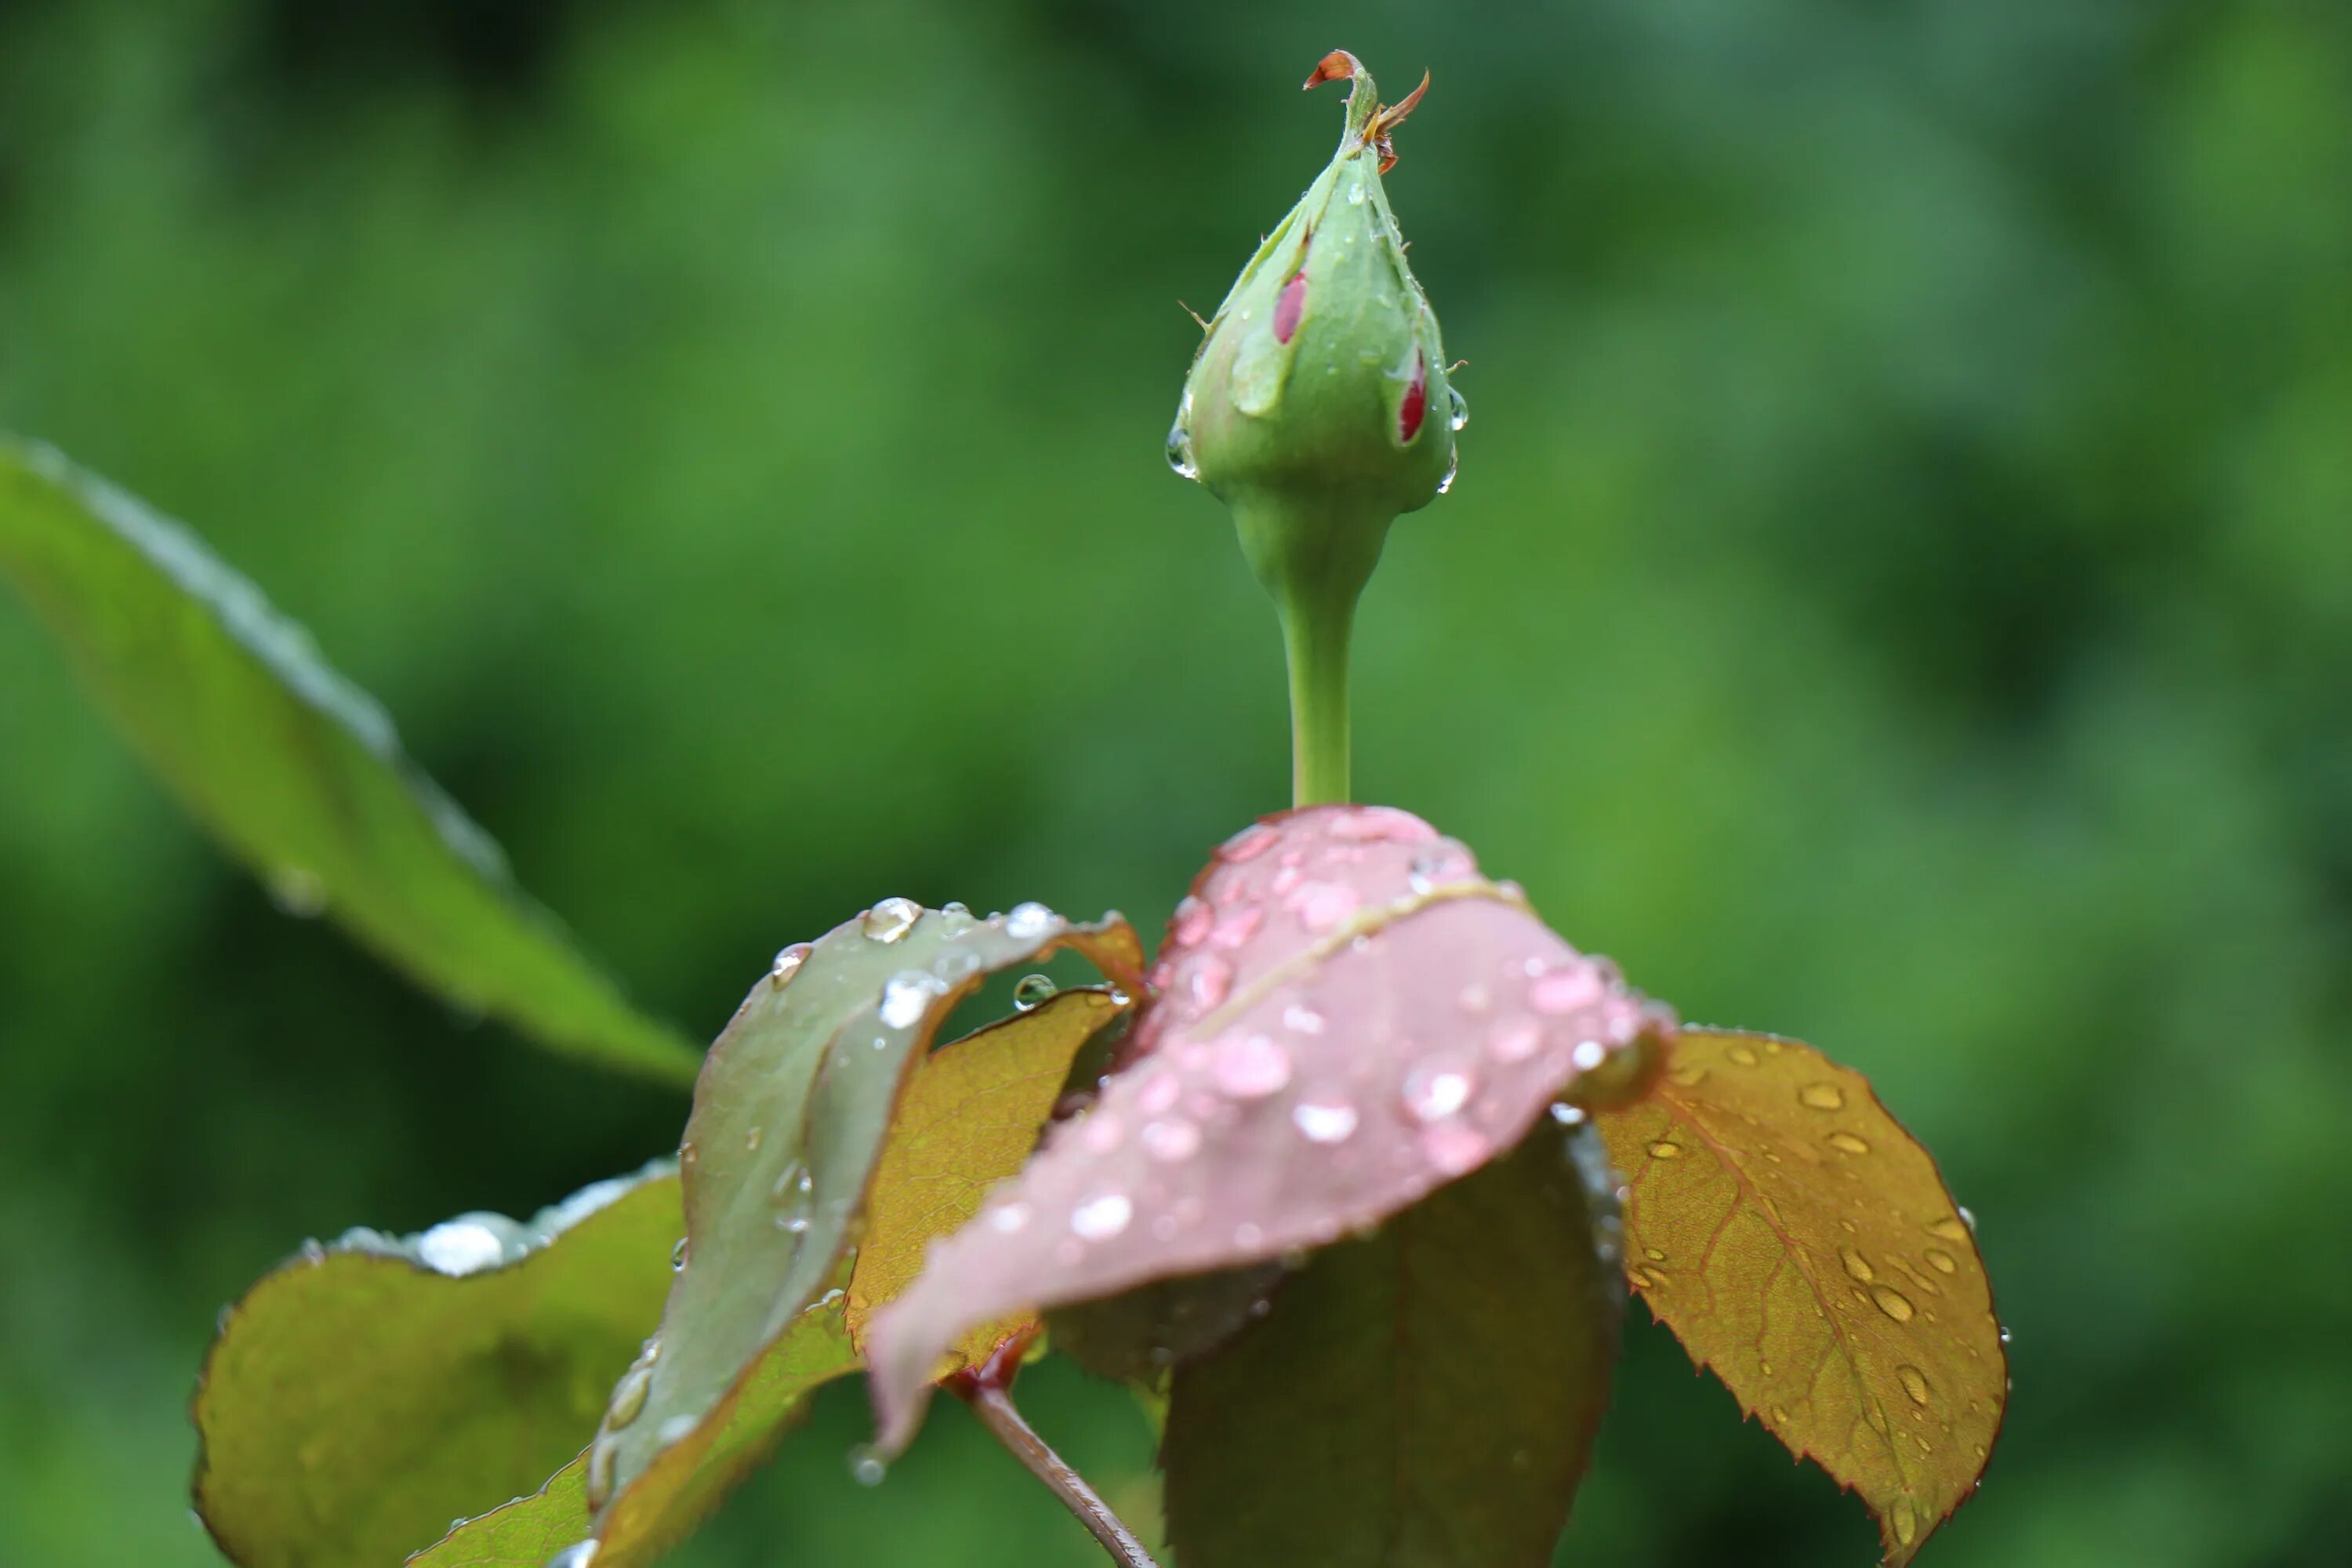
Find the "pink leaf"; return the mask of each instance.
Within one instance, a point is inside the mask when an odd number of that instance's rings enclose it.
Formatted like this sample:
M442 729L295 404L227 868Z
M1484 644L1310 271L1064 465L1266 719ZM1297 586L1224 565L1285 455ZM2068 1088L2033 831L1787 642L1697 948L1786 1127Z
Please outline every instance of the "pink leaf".
M1318 806L1265 819L1227 842L1177 910L1128 1060L1084 1114L1057 1125L1018 1178L999 1187L971 1225L934 1245L921 1277L872 1321L866 1341L884 1451L896 1452L912 1436L936 1361L964 1328L1011 1311L1097 1300L1152 1280L1266 1261L1364 1229L1514 1147L1557 1100L1598 1108L1630 1102L1654 1079L1674 1019L1625 987L1612 963L1579 953L1536 919L1515 886L1486 881L1465 848L1410 814L1384 807Z

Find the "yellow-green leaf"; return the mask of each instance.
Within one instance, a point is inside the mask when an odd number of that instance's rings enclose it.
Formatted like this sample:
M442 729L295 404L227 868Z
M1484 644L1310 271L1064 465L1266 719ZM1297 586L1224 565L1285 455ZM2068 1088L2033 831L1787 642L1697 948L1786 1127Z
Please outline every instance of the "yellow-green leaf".
M382 1568L437 1538L452 1518L486 1510L536 1486L582 1447L616 1378L657 1320L683 1219L676 1171L664 1163L638 1177L598 1184L524 1224L493 1215L467 1215L405 1240L359 1230L328 1248L310 1247L265 1278L225 1314L193 1406L203 1445L194 1489L199 1512L227 1556L247 1568Z
M673 1030L635 1010L576 949L550 915L515 887L498 846L406 755L384 710L326 663L309 637L184 528L42 446L0 437L0 577L12 581L69 650L96 696L184 805L294 910L328 916L415 981L465 1007L489 1013L550 1047L682 1086L693 1080L699 1053Z
M1865 1079L1797 1041L1695 1028L1678 1036L1665 1078L1650 1100L1598 1120L1630 1193L1624 1213L1629 1275L1649 1307L1783 1444L1858 1493L1878 1519L1889 1563L1901 1565L1976 1488L2001 1420L2008 1384L2000 1331L1972 1231L1927 1152L1878 1102Z
M862 1336L867 1318L919 1275L929 1241L959 1228L977 1212L990 1186L1017 1173L1032 1152L1081 1047L1125 1009L1108 991L1089 988L1062 992L1034 1010L996 1023L930 1055L917 1070L894 1117L867 1200L866 1233L848 1289L847 1320L852 1336ZM1034 1319L1024 1316L982 1325L964 1336L951 1352L951 1371L983 1358L1010 1333Z
M604 1539L591 1556L598 1565L651 1563L693 1522L709 1512L724 1489L762 1458L805 1412L807 1397L818 1385L857 1368L837 1292L800 1315L770 1348L729 1403L710 1443L691 1454L677 1450L670 1463L658 1458L605 1524ZM593 1526L585 1494L588 1455L582 1452L534 1493L457 1525L438 1543L407 1560L413 1568L539 1568L586 1542Z

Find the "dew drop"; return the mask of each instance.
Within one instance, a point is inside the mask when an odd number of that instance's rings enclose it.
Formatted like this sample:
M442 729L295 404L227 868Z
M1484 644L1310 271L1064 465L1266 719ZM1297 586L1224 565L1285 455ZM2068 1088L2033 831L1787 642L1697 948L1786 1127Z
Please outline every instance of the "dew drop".
M1210 906L1197 897L1188 894L1177 906L1171 922L1171 935L1176 945L1196 946L1207 936L1214 918Z
M598 1551L598 1542L592 1540L578 1542L561 1550L547 1560L545 1568L590 1568Z
M1203 1011L1214 1009L1223 1002L1230 990L1233 967L1223 960L1208 953L1194 959L1188 967L1186 989L1191 1000L1196 1007Z
M1115 1237L1126 1229L1133 1215L1133 1204L1124 1194L1108 1193L1080 1204L1071 1213L1070 1226L1073 1232L1086 1240L1099 1241Z
M1025 1226L1029 1215L1028 1205L1018 1202L1009 1202L992 1207L988 1211L987 1219L991 1228L1001 1234L1014 1234Z
M1420 1063L1409 1070L1401 1088L1405 1107L1415 1119L1426 1123L1457 1115L1467 1103L1475 1089L1475 1077L1466 1067L1442 1057Z
M887 1465L870 1447L861 1445L849 1450L848 1466L852 1477L858 1485L870 1488L879 1485L887 1477Z
M1013 1001L1017 1010L1028 1013L1050 999L1057 993L1055 982L1042 973L1024 975L1016 984L1013 992Z
M653 1373L652 1364L641 1362L628 1370L615 1385L605 1417L606 1429L616 1431L632 1424L643 1412L649 1394Z
M1231 912L1215 926L1208 935L1212 945L1230 951L1243 947L1255 935L1264 922L1265 908L1253 903Z
M1917 1367L1904 1363L1896 1368L1896 1376L1907 1394L1915 1404L1924 1406L1929 1403L1930 1393L1928 1382Z
M1171 1163L1181 1162L1192 1156L1201 1147L1202 1132L1195 1123L1179 1117L1150 1121L1139 1132L1139 1141L1147 1154L1155 1159Z
M1955 1216L1949 1216L1928 1224L1926 1228L1930 1234L1949 1241L1965 1242L1969 1238L1970 1228Z
M1841 1259L1848 1275L1855 1280L1865 1284L1875 1280L1875 1271L1858 1251L1850 1247L1841 1249Z
M1292 1110L1292 1121L1301 1134L1314 1143L1330 1144L1345 1142L1355 1131L1359 1122L1358 1113L1352 1106L1343 1102L1300 1101Z
M1603 993L1601 979L1593 968L1580 963L1548 972L1535 980L1528 988L1528 1005L1538 1014L1556 1016L1581 1009L1599 1000Z
M1312 881L1302 884L1286 902L1286 908L1297 916L1302 927L1311 933L1321 934L1332 931L1355 913L1361 900L1355 889L1344 883Z
M656 1427L656 1443L661 1449L672 1447L692 1435L699 1423L697 1416L683 1414L667 1417Z
M1654 1247L1645 1247L1644 1252L1645 1258L1654 1262L1664 1262L1668 1255L1662 1249Z
M1549 1108L1551 1121L1562 1126L1572 1127L1581 1125L1587 1119L1586 1112L1579 1106L1559 1101Z
M775 955L770 974L771 984L779 988L785 986L797 973L812 950L812 943L797 942L783 948Z
M1915 1309L1909 1299L1892 1288L1881 1285L1873 1287L1871 1296L1877 1307L1888 1317L1898 1322L1909 1322L1915 1315Z
M1139 1111L1147 1118L1159 1116L1172 1108L1181 1094L1183 1084L1174 1072L1155 1068L1140 1084L1136 1096L1136 1105Z
M1322 1014L1304 1005L1293 1004L1286 1007L1281 1020L1285 1028L1294 1033L1308 1036L1320 1036L1323 1032L1327 1023Z
M1490 1158L1494 1147L1485 1136L1459 1121L1446 1121L1424 1129L1421 1141L1422 1151L1428 1163L1441 1173L1450 1176L1464 1174Z
M1970 1237L1973 1237L1977 1229L1977 1222L1972 1211L1964 1205L1958 1207L1958 1216L1964 1224Z
M1917 1531L1917 1520L1916 1509L1911 1500L1906 1497L1897 1499L1892 1510L1891 1521L1899 1545L1909 1546L1915 1541Z
M611 1497L614 1483L618 1456L618 1442L609 1435L601 1435L592 1444L589 1450L585 1473L584 1500L591 1512L600 1510Z
M1951 1255L1939 1248L1928 1247L1924 1250L1924 1256L1928 1263L1937 1271L1947 1275L1954 1274L1957 1270L1957 1262Z
M674 1247L671 1256L671 1265L674 1270L681 1270L687 1267L689 1255L689 1243L688 1238L681 1237Z
M1669 1141L1661 1140L1649 1144L1648 1152L1655 1159L1672 1159L1679 1157L1682 1151L1680 1145Z
M753 1126L746 1131L744 1145L747 1152L756 1152L763 1142L764 1129L759 1126Z
M1487 1052L1497 1063L1511 1064L1524 1062L1533 1058L1541 1047L1543 1038L1540 1027L1531 1019L1520 1018L1498 1022L1488 1035Z
M1226 841L1218 851L1219 858L1229 864L1245 863L1260 856L1272 847L1278 837L1276 830L1260 822L1244 829Z
M1458 432L1465 428L1469 421L1469 416L1466 400L1459 391L1449 383L1448 389L1450 403L1449 425L1453 431Z
M462 1277L496 1267L504 1260L504 1246L499 1237L487 1226L469 1220L454 1220L434 1226L420 1237L415 1247L419 1258L435 1271L447 1276Z
M1460 451L1456 446L1449 454L1447 466L1437 485L1436 493L1442 495L1449 493L1454 483L1458 473Z
M812 1174L803 1163L796 1161L787 1165L772 1188L772 1199L779 1206L774 1221L777 1226L789 1234L800 1235L809 1228L814 1198L814 1182Z
M1364 186L1360 183L1350 183L1347 200L1350 205L1360 205L1365 199Z
M1832 1146L1846 1153L1859 1155L1869 1152L1869 1144L1858 1136L1842 1130L1828 1133L1826 1140Z
M1802 1104L1817 1110L1832 1110L1842 1109L1844 1103L1843 1094L1836 1085L1825 1081L1804 1086L1799 1092L1799 1099Z
M1283 1089L1291 1079L1291 1062L1287 1052L1275 1039L1261 1034L1235 1031L1220 1037L1213 1048L1210 1073L1215 1087L1228 1096L1242 1100L1262 1099Z
M1587 1038L1577 1043L1570 1055L1571 1064L1579 1073L1589 1073L1601 1067L1607 1058L1609 1051L1601 1040Z
M900 896L882 900L865 913L860 921L861 932L869 939L886 944L896 942L904 937L920 917L921 908L912 900Z
M939 979L925 971L908 970L897 973L886 984L878 1010L879 1020L888 1028L901 1030L912 1028L921 1022L931 1003L945 990Z
M1198 466L1192 451L1189 431L1181 416L1169 431L1166 447L1166 457L1171 470L1184 480L1198 480Z
M1679 1087L1693 1087L1705 1079L1706 1071L1705 1068L1692 1065L1675 1068L1668 1075L1670 1081Z
M1064 923L1061 917L1041 903L1028 900L1016 906L1006 918L1005 933L1015 941L1029 942L1040 940L1054 932Z
M1753 1049L1743 1045L1736 1045L1727 1048L1726 1055L1728 1059L1740 1066L1752 1067L1759 1065L1759 1058Z

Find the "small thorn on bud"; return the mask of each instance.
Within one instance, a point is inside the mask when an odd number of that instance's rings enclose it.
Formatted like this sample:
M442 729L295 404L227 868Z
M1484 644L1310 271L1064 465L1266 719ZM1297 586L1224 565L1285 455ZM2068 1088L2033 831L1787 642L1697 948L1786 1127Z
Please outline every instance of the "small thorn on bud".
M1202 318L1180 298L1177 302L1181 310L1199 325L1204 334L1210 330L1211 323Z
M1460 369L1467 367L1471 363L1466 358L1455 361L1445 369L1449 377Z

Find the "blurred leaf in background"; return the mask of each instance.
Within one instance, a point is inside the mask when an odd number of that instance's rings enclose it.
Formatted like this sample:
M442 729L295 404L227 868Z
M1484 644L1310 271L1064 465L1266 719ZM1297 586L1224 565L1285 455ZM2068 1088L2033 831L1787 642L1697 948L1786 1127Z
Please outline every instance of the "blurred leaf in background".
M1330 132L1298 76L1337 42L1393 77L1434 73L1391 189L1475 411L1454 492L1398 526L1358 638L1357 785L1458 833L1576 943L1609 950L1692 1018L1784 1028L1870 1076L1980 1219L2018 1384L1988 1487L1923 1559L1944 1567L2315 1563L2347 1461L2352 1261L2330 1247L2352 1171L2352 13L2250 0L1926 0L1886 5L1206 5L1171 15L1132 0L832 5L20 0L0 11L0 425L48 440L199 530L398 716L408 745L645 1005L705 1039L768 956L887 895L1165 914L1208 846L1286 795L1279 646L1218 509L1160 458L1200 306ZM303 1237L537 1205L676 1143L677 1100L479 1037L316 924L288 921L183 823L12 601L0 618L0 1558L74 1568L212 1561L186 1514L187 1394L215 1310ZM1640 1310L1569 1546L1589 1562L1868 1563L1869 1524L1751 1425ZM869 1426L847 1385L681 1562L1087 1563L1094 1548L952 1409L873 1492L841 1460ZM1124 1394L1047 1366L1024 1403L1120 1505L1146 1495L1150 1436Z

